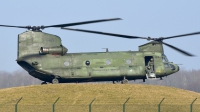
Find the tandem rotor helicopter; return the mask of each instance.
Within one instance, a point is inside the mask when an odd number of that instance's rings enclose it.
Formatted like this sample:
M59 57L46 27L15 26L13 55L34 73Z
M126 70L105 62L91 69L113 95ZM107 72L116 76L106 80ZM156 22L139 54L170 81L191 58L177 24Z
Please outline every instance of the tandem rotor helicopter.
M186 36L195 35L200 34L200 32L190 33L186 34L167 37L154 38L148 37L142 37L102 32L78 29L67 28L65 27L93 23L111 21L116 20L120 20L120 18L113 18L111 19L105 19L89 21L72 23L55 25L45 26L22 26L0 25L2 27L7 27L24 28L28 30L18 35L18 42L17 63L30 74L30 75L43 81L42 84L46 84L49 82L55 84L61 83L82 82L108 81L119 82L126 84L130 80L143 79L144 83L146 79L154 79L158 78L162 79L162 77L167 76L176 72L179 71L179 66L169 61L164 53L163 44L175 50L188 56L193 56L192 54L171 45L163 42L163 40ZM49 34L43 32L40 30L51 27L56 27L67 30L79 31L83 32L99 34L119 37L131 39L142 39L151 40L151 42L145 44L140 46L138 51L127 51L109 52L108 49L104 52L98 52L76 53L67 53L68 49L61 43L61 38L55 35Z

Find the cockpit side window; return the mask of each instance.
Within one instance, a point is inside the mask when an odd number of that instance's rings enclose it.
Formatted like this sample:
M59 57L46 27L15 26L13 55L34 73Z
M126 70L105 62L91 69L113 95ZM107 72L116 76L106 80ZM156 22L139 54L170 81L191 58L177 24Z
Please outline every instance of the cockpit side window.
M174 70L175 70L175 66L171 64L170 65L171 69Z
M164 64L165 67L168 68L169 68L168 60L166 56L163 54L162 55L162 60Z
M166 56L165 57L166 62L169 62Z
M169 68L169 64L168 63L164 63L165 68Z
M162 60L165 64L166 62L166 61L164 57L162 57Z
M169 62L166 56L167 55L162 54L162 58L163 62Z

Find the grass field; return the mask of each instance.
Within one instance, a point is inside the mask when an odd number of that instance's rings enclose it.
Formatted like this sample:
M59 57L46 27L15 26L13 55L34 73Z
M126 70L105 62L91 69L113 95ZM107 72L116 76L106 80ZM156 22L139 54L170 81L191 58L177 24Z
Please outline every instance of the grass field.
M61 97L58 101L55 106L55 112L88 112L88 105L94 100L92 107L92 112L122 112L124 102L129 98L130 98L126 104L126 112L137 112L141 111L152 112L158 112L158 105L163 98L165 98L161 105L161 112L186 112L190 111L190 105L195 98L197 98L193 106L193 112L200 112L200 93L174 88L173 87L157 86L141 84L89 84L50 84L46 85L39 85L20 87L10 88L4 89L0 89L0 112L13 112L15 109L15 105L22 96L22 100L18 103L18 112L51 112L53 103L55 102L58 97Z

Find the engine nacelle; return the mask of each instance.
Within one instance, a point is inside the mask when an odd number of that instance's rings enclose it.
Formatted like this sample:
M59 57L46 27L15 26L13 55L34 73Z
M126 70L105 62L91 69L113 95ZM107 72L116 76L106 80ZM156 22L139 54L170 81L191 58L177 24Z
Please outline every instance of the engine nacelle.
M65 55L67 53L68 49L65 47L61 45L62 46L48 47L41 47L39 53L42 54L50 54L61 55Z

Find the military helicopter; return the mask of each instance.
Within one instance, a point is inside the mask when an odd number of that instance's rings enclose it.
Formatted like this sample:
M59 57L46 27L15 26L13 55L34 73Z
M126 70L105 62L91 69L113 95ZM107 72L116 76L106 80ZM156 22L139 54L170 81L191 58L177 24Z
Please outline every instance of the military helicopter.
M130 80L143 79L144 82L146 78L147 79L154 79L158 78L162 79L162 77L172 74L180 70L178 65L168 61L167 57L165 56L163 48L163 44L176 50L188 56L194 56L187 52L168 44L163 42L163 40L168 39L185 36L200 34L200 32L162 38L141 37L124 35L116 34L85 30L68 28L65 27L86 24L116 20L120 20L120 18L114 18L110 19L105 19L89 21L72 23L55 25L45 26L22 26L0 25L0 26L5 27L24 28L28 30L18 35L18 52L17 63L30 74L30 75L43 81L42 84L47 84L47 82L55 84L61 83L82 82L109 81L113 81L114 84L117 81L126 84ZM127 51L109 52L108 49L104 52L96 52L74 53L67 53L68 49L61 43L61 38L55 35L45 33L40 30L47 28L51 28L49 27L54 27L69 30L79 31L120 37L132 39L142 39L153 40L153 41L143 45L139 46L139 51ZM149 65L150 60L152 64Z

